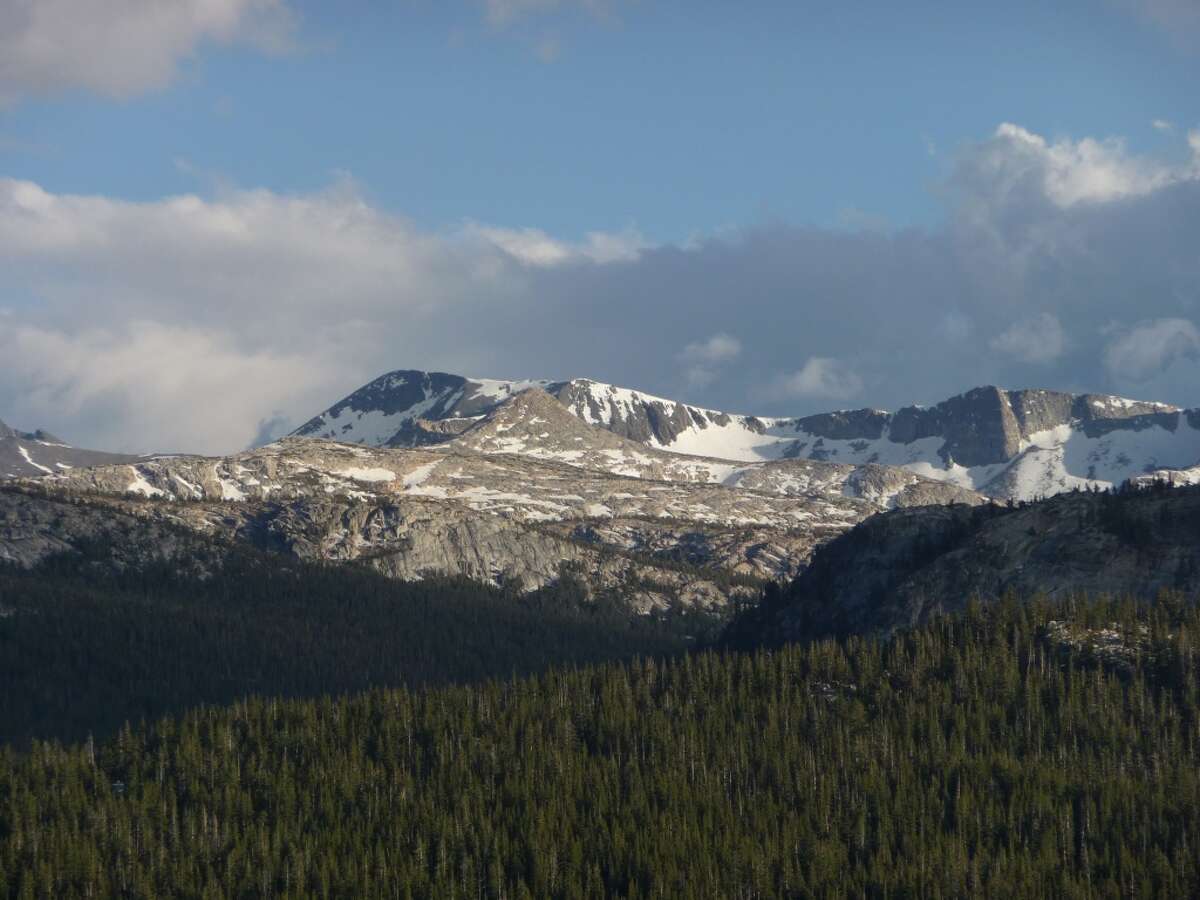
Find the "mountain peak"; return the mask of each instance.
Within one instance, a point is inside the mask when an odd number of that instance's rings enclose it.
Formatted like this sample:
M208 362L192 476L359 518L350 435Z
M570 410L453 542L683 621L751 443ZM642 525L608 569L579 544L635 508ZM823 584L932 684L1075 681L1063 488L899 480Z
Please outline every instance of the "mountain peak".
M96 451L72 447L60 438L44 430L39 429L33 432L21 432L0 421L0 480L15 477L38 477L62 473L78 467L113 464L140 459L134 456Z
M596 464L599 469L607 467L598 459L607 455L610 467L619 459L625 462L636 460L649 465L654 451L642 444L609 430L590 425L574 414L555 397L537 386L520 391L454 438L453 444L484 452L517 453L545 458L554 458L577 463L598 454Z
M547 381L506 381L486 379L473 379L447 373L412 370L397 370L380 376L344 398L294 431L295 436L329 439L378 447L391 446L410 446L427 440L427 430L419 428L419 420L475 419L491 411L517 393L530 387L550 387L552 383Z
M1150 471L1193 469L1200 458L1200 411L1100 394L1079 394L1032 388L1014 390L983 384L928 407L908 406L891 413L876 409L843 410L798 418L764 418L720 412L589 379L502 381L401 370L380 377L304 425L295 434L380 447L443 443L480 428L472 439L513 447L518 432L502 433L501 427L517 427L505 417L529 418L535 405L541 418L557 423L543 431L522 430L524 452L531 452L539 440L555 443L557 455L567 451L563 439L628 455L632 450L574 430L578 424L601 430L646 449L742 463L792 458L860 465L900 466L921 475L1002 498L1028 499L1080 487L1108 487ZM488 426L481 424L517 396L523 398Z

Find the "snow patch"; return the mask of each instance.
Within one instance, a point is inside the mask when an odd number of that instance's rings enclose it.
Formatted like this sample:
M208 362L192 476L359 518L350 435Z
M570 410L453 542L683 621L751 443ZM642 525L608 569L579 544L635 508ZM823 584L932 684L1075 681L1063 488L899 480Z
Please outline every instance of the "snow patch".
M334 473L341 476L350 478L356 481L374 483L393 481L396 477L396 473L386 468L370 467L353 467Z
M143 473L137 468L133 466L128 466L133 478L125 489L127 493L138 494L147 497L165 497L169 495L160 489L155 487L145 480Z
M28 464L38 469L47 474L53 474L53 470L36 462L36 461L32 459L27 449L23 445L18 445L17 448L20 454Z
M410 491L418 486L424 484L432 473L439 466L440 461L435 461L418 466L410 472L406 473L403 477L403 485L406 490Z
M545 388L552 382L545 380L526 380L510 381L476 378L471 378L467 381L474 386L476 396L482 397L499 402L506 400L515 395L531 388Z

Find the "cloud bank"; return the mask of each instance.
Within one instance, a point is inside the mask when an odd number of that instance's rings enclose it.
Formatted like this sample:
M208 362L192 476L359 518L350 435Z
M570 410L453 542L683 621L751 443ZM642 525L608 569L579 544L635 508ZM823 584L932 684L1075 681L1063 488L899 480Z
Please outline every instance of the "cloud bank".
M59 194L27 181L0 178L0 418L25 428L44 427L85 445L116 449L228 452L299 423L382 371L413 366L495 377L594 377L733 411L797 415L840 406L931 403L980 383L1106 391L1200 406L1200 138L1178 135L1183 163L1133 156L1118 139L1050 140L1010 124L961 151L940 189L946 218L936 229L846 231L773 225L675 245L650 246L634 231L563 240L536 228L473 223L434 233L368 203L350 179L309 195L237 190L136 203L109 197Z

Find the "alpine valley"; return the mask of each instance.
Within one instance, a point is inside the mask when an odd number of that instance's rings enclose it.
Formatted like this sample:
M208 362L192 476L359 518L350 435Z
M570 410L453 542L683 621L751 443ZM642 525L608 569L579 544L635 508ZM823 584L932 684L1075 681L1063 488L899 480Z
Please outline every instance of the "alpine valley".
M980 387L930 407L848 410L798 418L768 418L720 412L584 379L500 381L413 370L386 373L314 417L287 438L225 458L173 455L133 458L75 450L49 435L0 430L0 471L12 477L0 496L0 558L27 568L103 536L122 568L175 554L191 558L194 539L221 547L245 545L310 562L358 563L400 580L456 575L529 593L571 575L595 598L610 597L639 612L685 607L719 612L735 600L752 601L761 586L802 574L816 548L875 514L900 508L966 506L1031 500L1077 489L1111 488L1131 479L1200 482L1200 410L1101 395Z

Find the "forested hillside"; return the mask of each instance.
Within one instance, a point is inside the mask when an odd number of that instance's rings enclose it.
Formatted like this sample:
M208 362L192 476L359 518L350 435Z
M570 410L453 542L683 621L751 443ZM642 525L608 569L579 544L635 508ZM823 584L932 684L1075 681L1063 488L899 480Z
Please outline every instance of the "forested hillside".
M616 602L584 602L585 591L568 577L552 587L524 596L460 578L401 583L355 565L315 565L249 551L221 556L223 566L202 580L167 563L111 572L111 553L101 542L28 571L0 567L0 741L26 741L29 737L75 739L107 736L128 720L151 719L201 703L227 703L247 695L308 696L361 690L371 687L457 682L541 671L550 664L582 663L677 651L704 637L715 623L702 614L684 612L670 616L634 616Z
M428 690L377 690L345 699L251 700L226 708L207 707L94 744L36 744L28 754L0 750L0 896L578 897L633 896L735 897L1194 896L1200 888L1200 698L1194 644L1200 613L1176 596L1148 608L1129 602L1006 603L969 609L883 641L854 637L744 655L694 654L675 659L552 670L539 676Z

